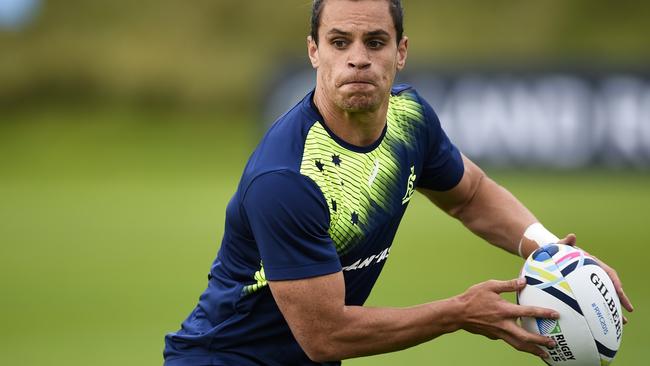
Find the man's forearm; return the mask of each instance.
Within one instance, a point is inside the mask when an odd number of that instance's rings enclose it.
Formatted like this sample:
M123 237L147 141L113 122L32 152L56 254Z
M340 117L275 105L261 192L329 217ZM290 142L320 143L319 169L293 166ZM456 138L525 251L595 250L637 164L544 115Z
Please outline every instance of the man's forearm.
M519 245L526 228L537 221L534 215L518 200L508 191L485 175L480 181L471 200L465 204L462 208L452 215L457 218L471 231L485 240L514 254L518 254Z
M458 303L461 296L406 308L376 308L356 306L348 306L344 304L345 291L342 272L334 274L299 280L283 281L269 281L270 288L277 303L298 342L311 359L318 362L323 362L395 351L416 345L444 334L455 331L461 326L465 307Z
M489 178L482 170L467 157L463 156L465 171L461 181L452 190L441 192L424 189L419 189L422 193L441 209L459 220L471 231L489 242L514 254L518 254L519 243L526 244L525 251L531 251L534 247L527 245L535 243L521 242L525 229L537 221L533 214L508 191Z
M372 355L396 351L414 346L459 329L459 304L455 297L407 308L377 308L354 306L346 306L341 321L341 326L331 332L323 345L322 353L316 357L323 361L339 360L362 356Z

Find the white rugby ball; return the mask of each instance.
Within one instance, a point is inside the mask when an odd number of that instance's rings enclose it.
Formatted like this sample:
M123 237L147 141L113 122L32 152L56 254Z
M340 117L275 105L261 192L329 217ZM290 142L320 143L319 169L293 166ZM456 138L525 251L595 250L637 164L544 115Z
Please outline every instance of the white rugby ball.
M558 320L535 318L522 318L522 326L528 331L553 338L557 344L555 348L547 348L550 358L544 361L551 365L582 366L605 366L611 363L619 349L623 330L621 306L612 281L596 261L583 251L577 248L561 244L550 244L539 248L527 258L520 275L527 280L527 286L517 294L517 302L522 305L542 307L557 310L560 315Z

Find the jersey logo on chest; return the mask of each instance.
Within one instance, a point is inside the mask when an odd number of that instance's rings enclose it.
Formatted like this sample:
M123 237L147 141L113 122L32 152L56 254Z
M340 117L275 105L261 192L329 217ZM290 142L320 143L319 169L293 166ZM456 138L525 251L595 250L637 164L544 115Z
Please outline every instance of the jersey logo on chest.
M407 204L405 203L409 202L415 191L415 183L416 179L415 168L414 166L411 166L410 170L411 174L409 176L407 183L407 187L406 192L403 198L402 199L402 205Z

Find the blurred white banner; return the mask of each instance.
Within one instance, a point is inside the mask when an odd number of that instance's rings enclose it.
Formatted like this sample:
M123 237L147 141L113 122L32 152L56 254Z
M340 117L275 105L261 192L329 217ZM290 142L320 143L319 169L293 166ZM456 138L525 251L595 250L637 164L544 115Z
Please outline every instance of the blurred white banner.
M571 168L595 164L602 165L650 167L650 77L637 73L604 73L596 75L582 75L578 73L453 73L420 72L401 75L400 79L415 86L421 95L430 102L438 114L446 132L465 154L478 161L500 166L545 166L561 168ZM264 119L268 125L313 87L314 79L313 70L303 70L296 73L287 73L272 85L266 105Z

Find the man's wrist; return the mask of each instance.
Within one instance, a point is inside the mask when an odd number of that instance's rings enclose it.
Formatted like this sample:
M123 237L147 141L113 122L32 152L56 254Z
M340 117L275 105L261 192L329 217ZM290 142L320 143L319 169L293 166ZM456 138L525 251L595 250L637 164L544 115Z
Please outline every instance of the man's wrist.
M440 327L443 333L452 333L462 329L464 310L464 304L459 295L435 302L439 311L436 320Z
M528 226L519 242L518 253L522 258L526 258L537 248L550 243L557 243L560 239L555 235L549 231L540 223L536 222Z

